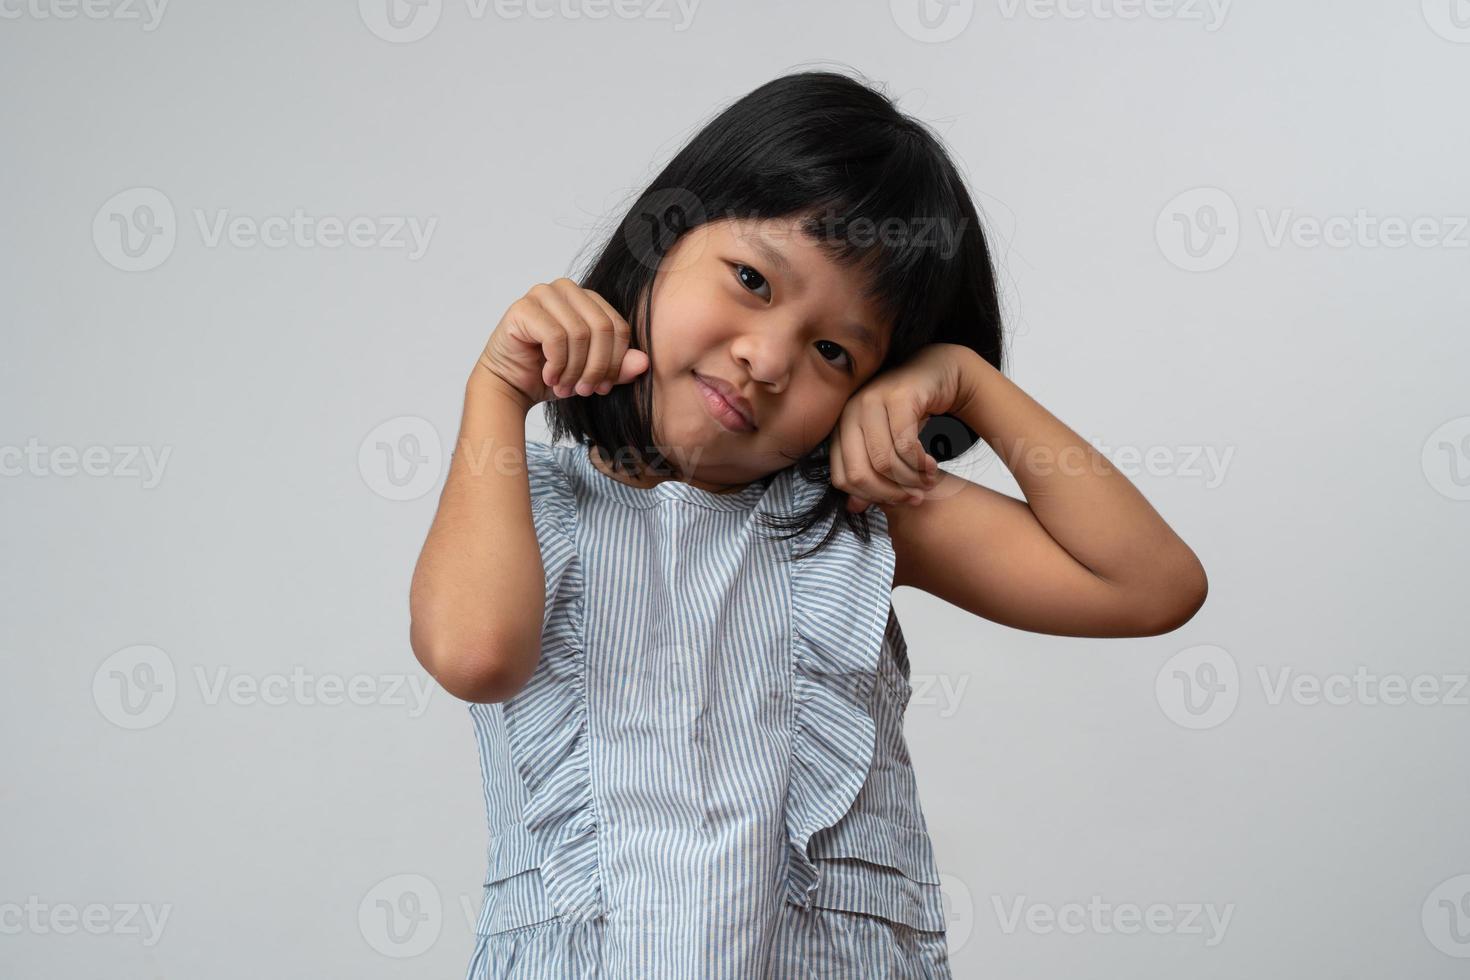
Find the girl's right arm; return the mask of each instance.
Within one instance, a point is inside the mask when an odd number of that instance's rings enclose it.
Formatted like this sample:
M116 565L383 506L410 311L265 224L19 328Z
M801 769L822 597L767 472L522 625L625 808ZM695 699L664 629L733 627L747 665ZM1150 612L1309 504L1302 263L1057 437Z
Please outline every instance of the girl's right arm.
M648 366L645 353L628 349L630 331L626 322L601 296L565 278L537 286L512 305L496 328L467 382L459 437L439 504L412 578L410 644L418 661L451 695L470 702L499 702L516 694L530 678L538 661L545 600L544 570L533 523L525 440L525 417L535 405L554 395L605 393L614 385L629 382Z

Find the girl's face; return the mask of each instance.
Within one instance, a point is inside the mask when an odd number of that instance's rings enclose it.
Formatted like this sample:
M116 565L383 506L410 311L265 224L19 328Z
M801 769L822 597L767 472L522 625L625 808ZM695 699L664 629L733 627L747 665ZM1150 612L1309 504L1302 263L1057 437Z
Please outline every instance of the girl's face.
M825 256L792 219L707 222L685 234L665 257L653 284L651 341L652 399L656 447L689 484L717 493L736 489L785 467L814 448L832 431L849 397L879 370L891 336L891 327L861 295L861 279ZM744 428L713 404L702 378L723 381L743 397L754 428Z

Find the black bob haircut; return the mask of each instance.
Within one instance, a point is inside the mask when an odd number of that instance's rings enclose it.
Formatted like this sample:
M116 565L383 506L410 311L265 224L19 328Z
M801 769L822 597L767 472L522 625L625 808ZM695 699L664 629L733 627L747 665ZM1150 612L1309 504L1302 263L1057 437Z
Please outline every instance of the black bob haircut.
M1002 327L994 270L976 209L942 142L921 123L897 110L890 98L862 82L827 70L781 75L726 107L685 145L641 194L576 282L604 298L632 327L631 347L648 353L652 285L662 260L684 233L709 221L800 218L800 229L837 263L860 270L871 298L894 328L880 372L898 364L929 343L953 343L973 349L998 370L1002 368ZM593 447L621 473L624 458L638 461L634 469L670 473L652 438L651 366L629 384L615 385L608 394L547 400L545 410L553 443L564 436ZM805 480L829 484L826 493L806 512L783 520L780 514L763 514L768 526L802 534L841 509L849 527L865 545L871 539L867 513L846 513L847 494L830 486L830 436L794 463ZM937 415L928 420L919 435L926 450L941 463L962 454L979 436L955 416ZM819 545L797 557L813 555L831 540L839 524L834 520ZM885 220L910 230L902 235L884 235Z

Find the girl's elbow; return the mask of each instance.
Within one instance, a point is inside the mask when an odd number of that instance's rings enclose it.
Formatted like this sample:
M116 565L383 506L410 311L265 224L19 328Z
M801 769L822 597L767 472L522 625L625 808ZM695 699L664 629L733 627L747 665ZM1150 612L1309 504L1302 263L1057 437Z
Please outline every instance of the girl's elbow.
M1138 636L1155 636L1175 631L1190 621L1202 607L1208 595L1208 580L1202 565L1191 553L1191 562L1172 576L1163 587L1157 590L1155 597L1147 606L1141 617Z
M415 656L423 667L446 692L457 699L472 703L499 703L514 697L529 681L529 672L524 669L525 658L507 656L506 651L513 645L493 642L474 644L436 642L413 636L411 643Z
M489 704L504 702L515 696L524 686L524 682L512 680L505 670L480 668L465 670L452 665L441 669L434 678L449 694L464 702Z

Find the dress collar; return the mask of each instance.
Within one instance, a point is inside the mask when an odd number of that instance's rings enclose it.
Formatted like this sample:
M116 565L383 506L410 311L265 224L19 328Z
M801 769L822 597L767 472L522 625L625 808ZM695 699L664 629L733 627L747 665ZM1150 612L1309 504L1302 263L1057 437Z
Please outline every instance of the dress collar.
M780 478L791 472L791 468L756 481L733 493L719 494L699 488L678 480L665 480L651 487L636 487L612 478L594 465L590 457L591 447L587 444L575 443L566 448L585 484L596 493L635 508L650 508L665 500L677 500L714 510L729 511L750 511L773 491Z

